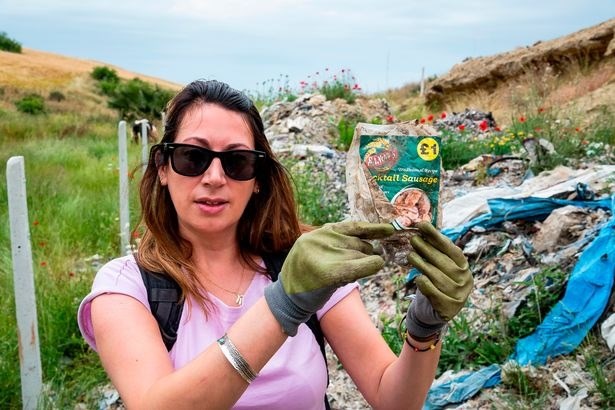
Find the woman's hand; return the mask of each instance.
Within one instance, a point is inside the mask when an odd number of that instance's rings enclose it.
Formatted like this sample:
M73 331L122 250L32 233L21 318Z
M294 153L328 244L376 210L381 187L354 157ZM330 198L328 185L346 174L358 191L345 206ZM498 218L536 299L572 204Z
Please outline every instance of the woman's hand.
M285 260L278 280L265 289L265 297L272 312L288 335L294 336L299 325L305 321L325 304L338 287L378 272L384 265L384 260L379 256L373 254L373 247L366 240L386 238L394 232L392 225L361 222L340 222L342 223L327 224L298 238Z
M415 251L408 254L407 259L421 274L414 280L418 288L415 299L410 305L406 323L409 334L419 339L428 337L436 333L461 310L471 292L473 285L473 277L467 260L460 248L428 222L421 222L416 225L420 233L411 238L411 244Z

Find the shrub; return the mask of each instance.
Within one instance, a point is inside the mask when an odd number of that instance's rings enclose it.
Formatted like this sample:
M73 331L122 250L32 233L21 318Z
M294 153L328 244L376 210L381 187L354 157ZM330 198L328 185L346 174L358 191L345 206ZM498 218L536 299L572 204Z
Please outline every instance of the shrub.
M106 81L119 82L120 79L117 73L114 69L104 66L98 66L93 69L91 75L92 78L99 81Z
M51 92L50 93L48 99L52 101L61 101L65 100L65 98L64 94L59 91L53 91Z
M143 117L148 118L158 118L165 105L173 96L172 92L150 84L137 78L135 78L129 81L118 83L110 96L108 103L109 107L117 110L121 118L126 118L130 120Z
M21 53L22 51L22 47L20 43L15 40L8 37L6 33L7 32L0 32L0 50L9 51L7 52Z
M43 97L37 94L29 94L21 99L15 103L16 108L21 112L34 115L40 114L45 112L44 99Z

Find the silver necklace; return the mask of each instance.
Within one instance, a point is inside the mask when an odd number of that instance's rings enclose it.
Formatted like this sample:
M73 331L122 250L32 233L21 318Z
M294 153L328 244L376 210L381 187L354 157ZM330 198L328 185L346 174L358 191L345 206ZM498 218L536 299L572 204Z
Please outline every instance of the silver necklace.
M239 285L237 291L232 291L225 288L212 281L212 280L207 277L205 277L206 280L218 288L226 292L235 296L235 302L237 306L242 306L244 301L244 294L240 293L239 292L243 283L243 279L245 271L245 268L242 268L242 271Z

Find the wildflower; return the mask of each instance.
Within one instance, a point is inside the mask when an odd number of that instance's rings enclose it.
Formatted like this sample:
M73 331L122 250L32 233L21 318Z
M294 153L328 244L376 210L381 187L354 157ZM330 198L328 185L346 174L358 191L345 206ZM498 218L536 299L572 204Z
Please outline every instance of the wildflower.
M458 127L460 131L464 131L465 130L465 126L464 124L460 124L462 125L458 125L460 126Z
M39 243L39 247L44 247L46 246L46 242L42 241L40 242Z
M75 276L75 273L71 271L68 273L69 277L71 277L71 278Z
M33 223L34 226L38 226L39 225L39 221L38 220L34 220Z
M447 116L446 112L442 112L440 116L441 119L445 119Z
M579 127L576 127L575 130L576 132L580 132L581 131Z
M433 121L434 117L434 115L433 114L429 114L427 118L428 121L431 122Z
M46 261L42 261L40 264L41 267L45 267L47 266L47 262Z
M427 121L426 120L425 118L421 118L420 121L421 124L423 124Z
M501 132L501 128L497 126L493 129L497 132Z
M538 113L542 113L546 110L542 107L539 107L538 109Z
M543 130L539 127L535 127L534 130L536 132L540 132Z
M523 123L526 122L526 117L522 116L519 117L519 122Z
M389 123L393 123L395 121L395 117L392 115L387 115L386 117L386 121Z
M480 130L484 132L485 131L488 129L488 125L486 120L484 120L480 122L479 126Z

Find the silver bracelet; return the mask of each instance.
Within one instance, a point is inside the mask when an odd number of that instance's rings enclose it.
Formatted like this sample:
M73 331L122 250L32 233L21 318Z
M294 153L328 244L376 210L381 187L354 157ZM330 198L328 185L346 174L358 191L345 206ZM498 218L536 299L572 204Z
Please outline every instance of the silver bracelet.
M221 350L226 358L233 367L248 384L255 380L259 373L254 372L250 366L231 341L227 334L224 334L224 336L218 339L217 342Z

